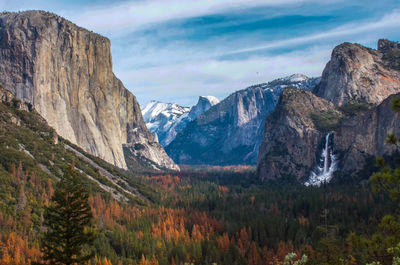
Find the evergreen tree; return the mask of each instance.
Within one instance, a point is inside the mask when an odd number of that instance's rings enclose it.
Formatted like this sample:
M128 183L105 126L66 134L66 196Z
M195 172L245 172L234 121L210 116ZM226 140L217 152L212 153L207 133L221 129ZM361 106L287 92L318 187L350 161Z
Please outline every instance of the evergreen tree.
M42 240L43 243L42 250L44 254L42 259L52 264L63 264L67 265L74 264L84 264L93 256L89 251L90 245L92 245L95 238L95 232L91 226L92 220L92 216L91 209L88 203L88 194L77 172L73 168L69 168L65 173L61 180L57 184L54 194L52 198L52 202L46 209L44 223L47 229Z

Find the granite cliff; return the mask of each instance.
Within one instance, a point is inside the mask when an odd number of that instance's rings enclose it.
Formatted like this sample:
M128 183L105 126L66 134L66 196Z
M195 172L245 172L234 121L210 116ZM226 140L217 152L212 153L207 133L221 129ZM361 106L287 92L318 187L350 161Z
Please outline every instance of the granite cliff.
M365 102L375 104L379 104L390 95L400 92L400 69L399 65L400 53L400 48L398 43L385 40L379 40L377 50L364 47L358 44L344 43L334 48L331 57L324 70L322 76L321 81L315 90L315 94L332 102L336 105L340 106L350 102Z
M158 168L179 169L167 155L162 148L154 139L152 135L145 126L140 109L135 97L125 88L120 80L116 78L112 70L112 61L110 49L110 41L104 37L79 27L72 23L56 15L41 11L29 11L17 13L0 13L0 84L12 92L19 99L32 104L39 114L43 116L59 135L69 140L91 154L99 157L121 168L127 168L123 148L133 149L132 152L154 162L154 166ZM135 150L135 145L140 144L140 150Z

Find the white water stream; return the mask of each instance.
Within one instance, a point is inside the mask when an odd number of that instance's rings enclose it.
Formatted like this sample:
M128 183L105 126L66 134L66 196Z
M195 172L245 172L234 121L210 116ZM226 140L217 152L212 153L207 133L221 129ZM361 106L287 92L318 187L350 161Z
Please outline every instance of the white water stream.
M331 145L334 142L330 140L333 135L332 133L328 133L325 138L325 145L322 151L319 165L310 173L309 180L304 183L307 186L313 185L314 186L319 186L323 183L327 183L331 180L333 176L333 172L336 171L337 161L336 157L333 153L333 149Z

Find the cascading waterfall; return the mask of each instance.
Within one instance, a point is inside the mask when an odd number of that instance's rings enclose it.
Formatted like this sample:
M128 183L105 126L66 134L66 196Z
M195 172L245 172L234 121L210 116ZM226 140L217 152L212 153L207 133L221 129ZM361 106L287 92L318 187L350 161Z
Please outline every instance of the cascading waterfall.
M336 171L336 167L337 161L336 157L333 153L333 149L331 145L333 141L329 141L333 135L331 132L326 135L325 140L325 145L323 150L322 150L320 162L316 169L310 173L309 180L304 183L307 186L313 185L314 186L319 186L323 183L327 183L331 180L333 176L333 172Z

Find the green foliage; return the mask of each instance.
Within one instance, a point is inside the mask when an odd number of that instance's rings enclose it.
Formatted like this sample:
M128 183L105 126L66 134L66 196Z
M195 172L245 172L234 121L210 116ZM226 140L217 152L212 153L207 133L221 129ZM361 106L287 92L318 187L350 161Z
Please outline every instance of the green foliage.
M338 127L340 124L342 120L341 116L334 112L326 111L322 111L318 112L314 112L309 115L317 129L321 131L331 131Z
M47 229L42 240L43 245L42 250L44 254L43 259L53 264L63 264L67 265L74 264L84 264L95 254L89 252L89 248L92 244L95 238L95 233L92 227L92 216L90 207L88 203L88 193L85 186L80 179L76 171L72 169L68 169L57 184L55 192L53 196L51 205L46 208L44 225Z
M400 51L399 49L395 49L388 52L384 53L382 58L385 64L390 67L396 70L400 71Z
M371 106L370 104L363 102L349 102L339 107L339 110L343 112L347 117L351 117L356 115L360 113L361 112L368 110Z
M392 104L392 109L397 112L400 112L400 97L397 97L393 98L391 102Z

